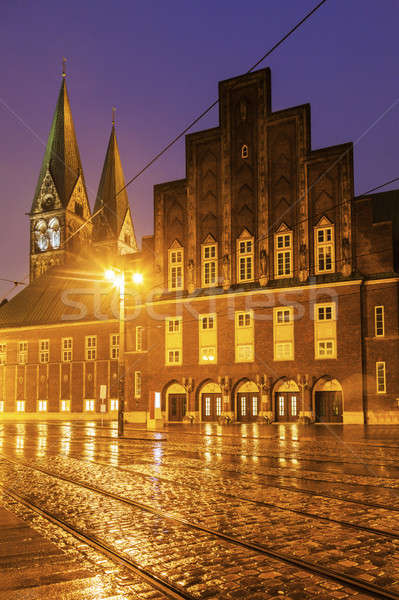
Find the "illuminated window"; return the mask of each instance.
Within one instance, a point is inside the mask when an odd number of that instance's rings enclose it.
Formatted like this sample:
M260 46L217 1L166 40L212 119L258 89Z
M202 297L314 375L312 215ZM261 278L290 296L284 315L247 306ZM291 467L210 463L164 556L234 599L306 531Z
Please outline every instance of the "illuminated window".
M246 416L247 412L246 407L246 397L241 397L241 416Z
M17 401L16 404L16 408L17 412L24 412L25 410L25 401Z
M168 319L168 332L171 333L176 333L180 332L181 323L181 319Z
M60 246L60 225L58 219L54 217L49 221L48 228L48 234L50 242L51 247L54 249L58 249Z
M97 336L86 336L85 339L85 352L86 360L95 360L96 358L97 340Z
M3 400L0 400L0 412L4 412L5 404Z
M285 401L284 396L279 396L279 416L284 416L285 414Z
M49 362L49 340L40 340L39 343L39 359L40 363L45 363Z
M110 337L110 358L113 359L118 359L119 357L119 334L111 334Z
M252 414L253 416L257 416L258 414L258 397L254 396L252 398Z
M239 328L250 327L252 326L251 319L251 312L240 312L236 314L237 325Z
M333 320L333 306L334 305L331 304L327 305L318 305L317 308L317 320L320 321L324 321Z
M117 411L118 409L119 404L118 399L110 399L110 410L113 411Z
M93 399L89 399L85 400L85 411L89 412L93 412L95 409L95 400Z
M293 416L297 416L297 398L296 396L292 396L291 399L291 415Z
M252 311L237 311L235 314L235 362L252 362L254 359L254 320Z
M278 278L291 277L293 274L293 262L292 258L293 254L292 249L292 232L288 232L286 233L276 234L274 238L275 242L275 277Z
M71 409L71 404L70 400L61 400L61 411L64 412L69 412Z
M201 316L200 321L201 326L202 330L207 330L214 329L215 327L216 315L207 315L205 316Z
M385 335L384 320L384 306L376 306L375 309L375 336L378 337L382 337Z
M136 351L139 352L143 350L143 340L144 328L141 326L136 326L136 332L135 330L136 338Z
M38 403L38 411L43 412L47 411L47 400L39 400Z
M216 416L220 416L222 413L222 399L219 395L217 398L216 396Z
M202 287L209 287L216 286L218 282L218 263L217 244L203 244L201 249L202 253Z
M28 342L24 341L18 343L18 363L23 364L27 362L28 356Z
M237 239L237 277L239 282L253 281L254 277L253 265L254 261L254 245L253 238L248 239Z
M332 357L335 355L334 340L324 340L322 341L318 341L318 349L317 358Z
M62 338L62 362L71 362L73 357L73 338Z
M202 347L201 350L201 358L200 362L211 363L215 363L216 355L216 348L214 347Z
M292 307L286 307L282 308L274 308L274 325L273 329L274 341L274 360L294 360L294 332L293 309Z
M376 387L377 393L386 393L386 367L385 362L376 362Z
M165 364L170 365L181 364L182 360L182 348L183 342L182 321L182 317L173 317L165 319Z
M142 376L140 371L136 371L135 374L135 398L141 398L142 382Z
M216 364L217 360L217 326L216 314L199 315L199 364Z
M0 343L0 365L5 365L7 361L7 344L5 343Z
M241 148L241 158L244 159L248 158L249 154L248 147L245 143Z
M326 273L335 271L335 260L334 237L334 228L330 226L328 227L318 227L314 229L315 251L315 270L316 274Z
M205 400L205 416L210 416L211 414L211 399L210 397L206 397Z
M253 345L238 345L236 349L236 361L239 362L250 362L254 360L254 358Z
M184 255L183 248L178 249L170 249L168 255L168 284L169 290L182 290L184 285L184 279L183 275L184 269Z
M180 350L169 350L168 353L168 364L180 364L181 359L180 356Z

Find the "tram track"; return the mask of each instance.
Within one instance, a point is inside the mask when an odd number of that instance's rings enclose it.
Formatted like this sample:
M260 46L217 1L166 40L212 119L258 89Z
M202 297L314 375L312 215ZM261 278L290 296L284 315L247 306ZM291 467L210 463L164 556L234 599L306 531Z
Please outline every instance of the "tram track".
M387 509L386 505L379 503L353 499L336 495L323 491L312 490L268 482L268 486L274 489L302 494L345 502L374 509L381 509L393 512L399 512L399 506L391 506ZM111 466L116 469L127 473L137 475L143 478L154 479L176 484L176 482L164 477L157 475L147 475L143 473L120 466L112 465L106 462L84 458L79 454L74 454L73 452L61 453L57 451L52 452L46 451L46 455L71 457L84 462L107 467ZM283 477L319 483L321 482L315 479L290 475L276 475L270 474L264 475L257 473L239 472L243 475L252 477L277 479ZM225 475L236 475L237 471L227 470L222 470L204 465L202 470L216 471ZM248 498L235 496L231 495L231 497L256 504L262 504L267 505L263 501L259 501ZM328 483L333 483L344 486L353 485L344 482L328 481ZM197 467L192 467L186 465L178 468L196 471ZM292 510L281 506L268 504L270 506L284 510ZM395 488L379 486L378 487L391 491L395 491ZM315 514L309 513L307 516L315 518ZM218 494L228 496L228 494L217 491ZM336 521L330 519L332 522L343 523L342 521ZM188 487L191 487L187 484L178 484ZM13 451L16 446L12 446ZM31 449L36 449L32 445ZM350 526L352 524L346 523Z
M347 574L338 572L309 561L285 554L262 545L255 544L204 526L191 522L186 519L156 508L147 504L133 500L59 474L20 461L1 454L1 459L13 464L33 470L75 486L80 487L100 495L152 514L160 518L212 536L234 545L239 546L256 553L264 555L284 563L340 583L367 594L372 594L372 597L399 600L399 594ZM1 485L3 491L33 510L40 513L47 518L82 541L99 550L110 557L138 572L143 571L144 576L154 580L160 590L160 586L165 586L170 592L181 595L172 597L189 598L197 598L192 595L182 595L181 590L142 568L139 564L124 557L106 544L72 526L31 502L16 492ZM375 530L341 522L337 522L341 525L348 525L356 529L377 535L389 537L386 532L379 532ZM292 511L300 514L302 511ZM399 538L395 534L391 537Z

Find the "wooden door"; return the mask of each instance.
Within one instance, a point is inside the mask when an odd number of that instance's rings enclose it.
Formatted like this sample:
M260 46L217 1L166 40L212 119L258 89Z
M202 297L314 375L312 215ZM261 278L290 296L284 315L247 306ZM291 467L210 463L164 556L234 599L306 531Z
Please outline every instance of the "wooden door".
M217 421L219 416L221 416L222 412L222 398L221 394L215 393L206 393L202 395L201 401L202 409L202 421Z
M276 392L276 420L284 422L289 422L297 420L299 416L300 404L300 399L299 392Z
M334 422L338 423L343 422L342 396L342 392L338 391L320 391L315 394L316 421L321 423L326 422Z
M260 405L260 397L259 393L237 393L237 417L238 421L243 422L252 422L257 421L259 415Z
M169 421L182 421L186 413L186 409L187 401L185 394L169 394Z

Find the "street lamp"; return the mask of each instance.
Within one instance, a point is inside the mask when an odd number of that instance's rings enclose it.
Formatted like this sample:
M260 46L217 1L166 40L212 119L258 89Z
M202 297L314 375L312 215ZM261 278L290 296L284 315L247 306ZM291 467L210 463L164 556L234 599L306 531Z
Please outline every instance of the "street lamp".
M113 284L119 291L119 342L118 365L118 379L119 383L118 388L118 437L122 436L124 432L124 413L125 391L125 271L117 268L112 268L105 271L105 278ZM132 274L132 281L136 284L141 284L143 281L143 275L137 272Z

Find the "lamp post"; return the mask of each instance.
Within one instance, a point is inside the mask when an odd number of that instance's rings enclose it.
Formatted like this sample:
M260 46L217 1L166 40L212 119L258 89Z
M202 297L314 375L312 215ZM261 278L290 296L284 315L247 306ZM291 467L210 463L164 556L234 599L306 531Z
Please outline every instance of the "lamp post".
M113 268L106 271L105 276L119 291L119 340L118 363L118 438L124 435L124 420L125 398L125 326L126 322L125 315L125 271L120 269ZM141 284L143 280L141 273L133 273L132 280L135 284Z

